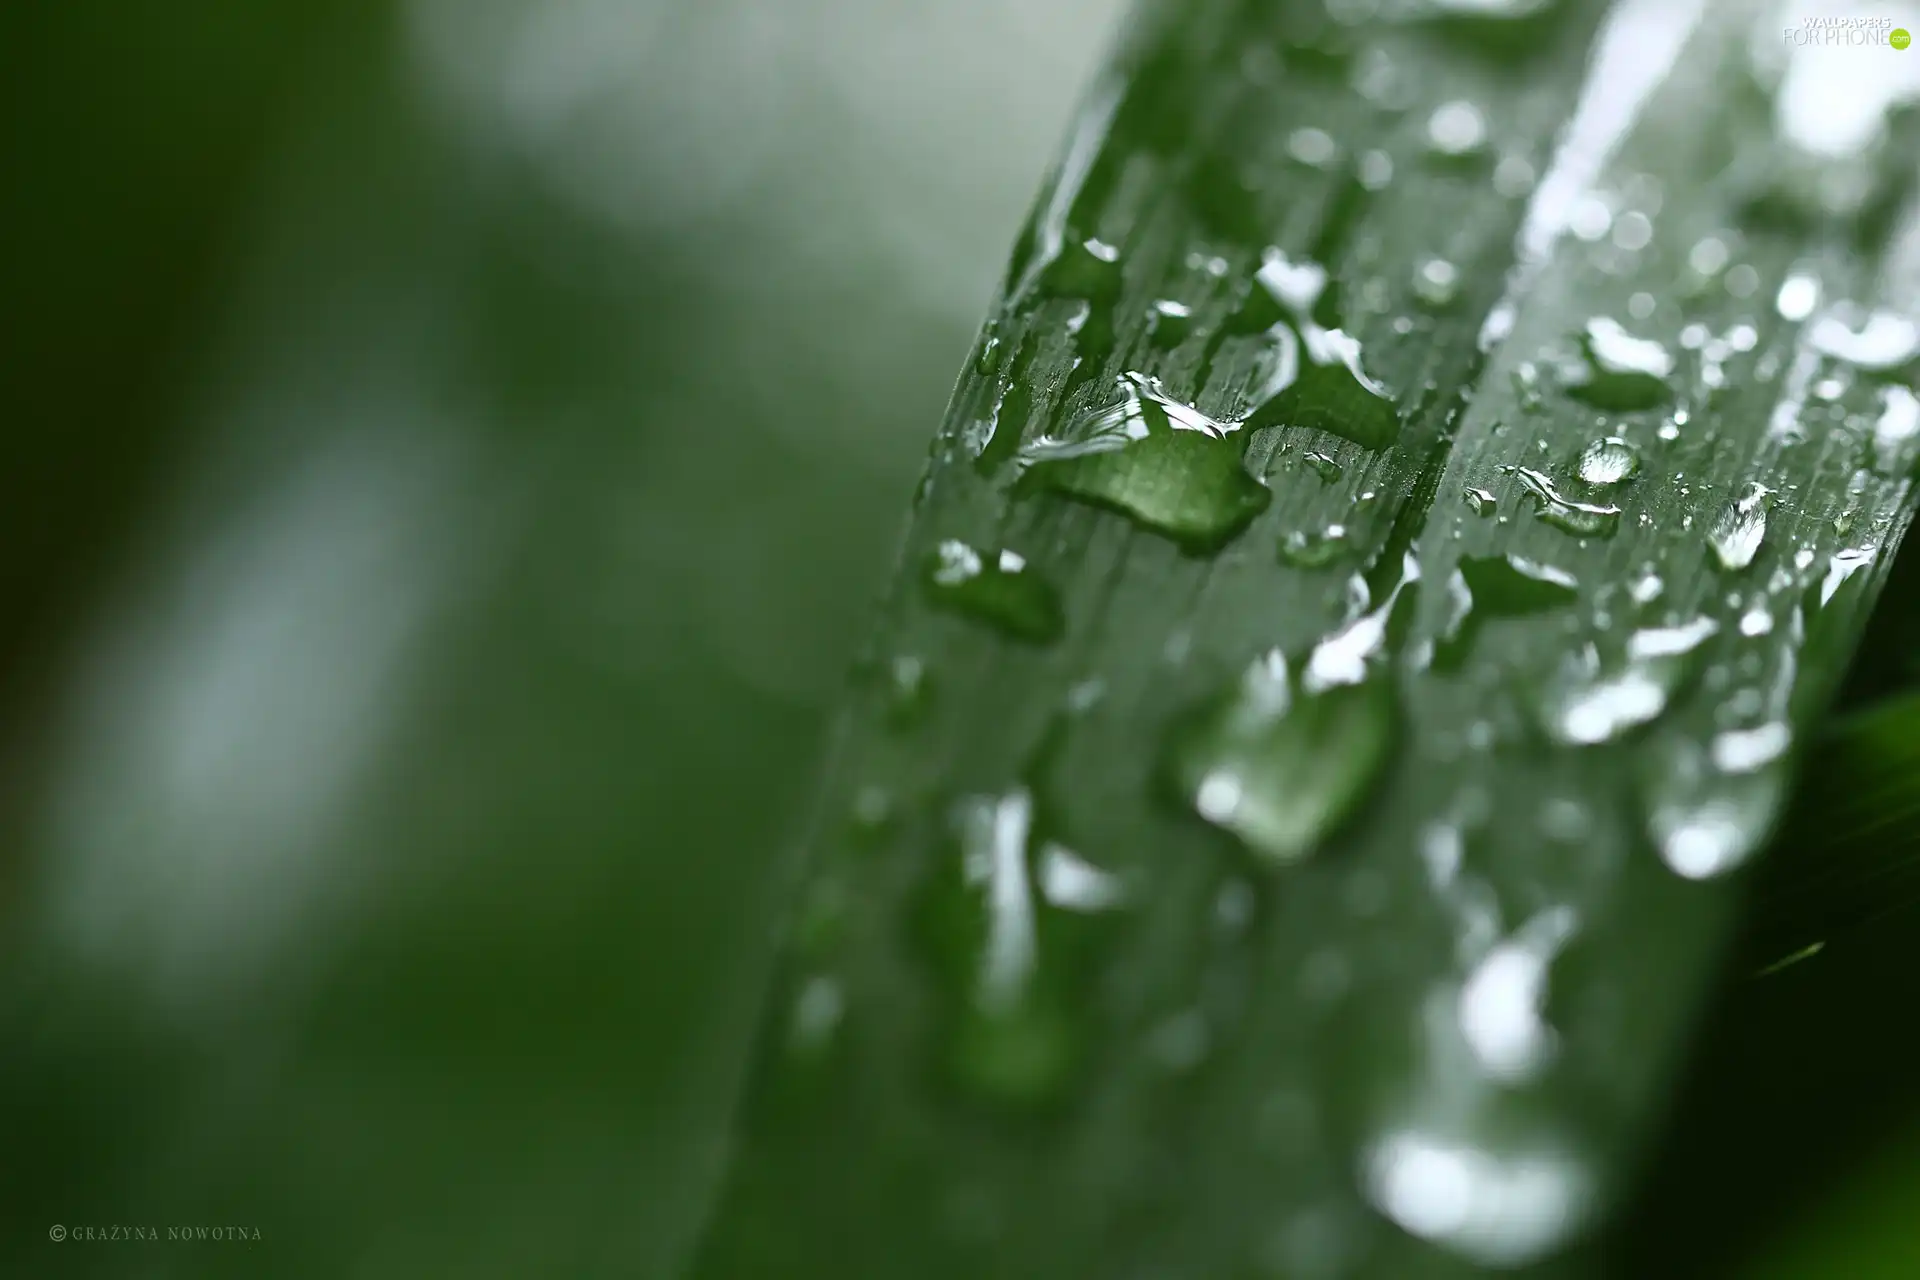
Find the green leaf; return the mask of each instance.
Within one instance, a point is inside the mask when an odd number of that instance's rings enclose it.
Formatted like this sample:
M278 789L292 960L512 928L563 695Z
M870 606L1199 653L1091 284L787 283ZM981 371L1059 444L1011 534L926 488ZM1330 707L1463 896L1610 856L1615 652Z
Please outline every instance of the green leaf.
M1838 684L1911 508L1906 438L1881 439L1916 339L1900 317L1920 300L1920 231L1889 145L1858 143L1847 200L1753 54L1747 8L1629 4L1599 38L1599 4L1522 5L1527 41L1487 41L1508 19L1483 16L1464 32L1436 2L1348 28L1313 6L1198 0L1149 7L1079 122L937 441L904 555L911 566L944 542L1008 548L1060 590L1065 639L1036 649L929 608L905 571L875 635L873 659L921 663L943 687L939 710L902 738L873 689L851 694L804 867L811 889L848 905L832 946L789 948L697 1275L1447 1275L1538 1263L1560 1275L1600 1265L1578 1248L1627 1204L1732 931L1739 877L1778 821L1798 754ZM880 848L853 845L840 816L876 792L901 816ZM1093 914L1053 883L1062 864L1129 891ZM973 924L911 944L932 900ZM1760 195L1799 216L1754 221ZM1298 554L1336 540L1347 558Z

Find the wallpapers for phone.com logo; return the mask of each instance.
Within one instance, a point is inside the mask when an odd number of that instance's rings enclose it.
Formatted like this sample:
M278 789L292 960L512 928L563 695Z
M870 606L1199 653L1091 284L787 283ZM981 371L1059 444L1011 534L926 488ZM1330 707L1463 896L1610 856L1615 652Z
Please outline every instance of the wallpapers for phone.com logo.
M1784 28L1785 43L1791 47L1880 47L1905 51L1911 43L1909 30L1895 25L1895 20L1888 17L1859 17L1855 18L1822 17L1804 19L1800 26Z

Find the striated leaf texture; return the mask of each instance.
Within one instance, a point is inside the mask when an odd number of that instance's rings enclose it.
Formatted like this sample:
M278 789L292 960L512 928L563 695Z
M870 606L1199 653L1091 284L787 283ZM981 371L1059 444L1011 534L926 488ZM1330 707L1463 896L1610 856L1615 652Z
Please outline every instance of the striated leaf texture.
M1909 511L1920 235L1891 118L1906 82L1782 59L1777 28L1740 3L1397 3L1373 8L1198 0L1145 6L1077 121L936 441L893 592L836 742L724 1182L691 1275L1436 1277L1526 1267L1573 1276L1600 1266L1589 1242L1628 1197L1730 933L1742 876L1774 825L1800 745L1836 687ZM928 578L943 557L992 577L985 597ZM1822 113L1844 95L1873 128Z

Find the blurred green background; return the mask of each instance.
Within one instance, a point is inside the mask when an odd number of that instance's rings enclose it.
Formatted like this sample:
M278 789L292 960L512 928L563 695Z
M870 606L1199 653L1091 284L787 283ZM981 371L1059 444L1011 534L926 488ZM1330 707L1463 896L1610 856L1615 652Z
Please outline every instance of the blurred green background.
M0 387L10 451L0 475L0 549L9 613L0 644L6 965L0 972L0 1102L7 1134L0 1275L656 1275L710 1177L774 904L768 873L799 816L830 706L887 571L915 476L1020 222L1117 11L1115 0L441 0L178 6L63 0L0 10ZM161 1246L48 1239L51 1227L248 1227L261 1242Z

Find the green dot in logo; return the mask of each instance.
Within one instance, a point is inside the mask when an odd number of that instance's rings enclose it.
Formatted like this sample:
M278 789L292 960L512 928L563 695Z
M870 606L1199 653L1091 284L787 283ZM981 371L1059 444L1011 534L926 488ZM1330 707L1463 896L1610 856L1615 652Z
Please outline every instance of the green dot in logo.
M1896 28L1889 34L1889 41L1896 50L1904 50L1908 48L1911 42L1910 33L1904 28Z

